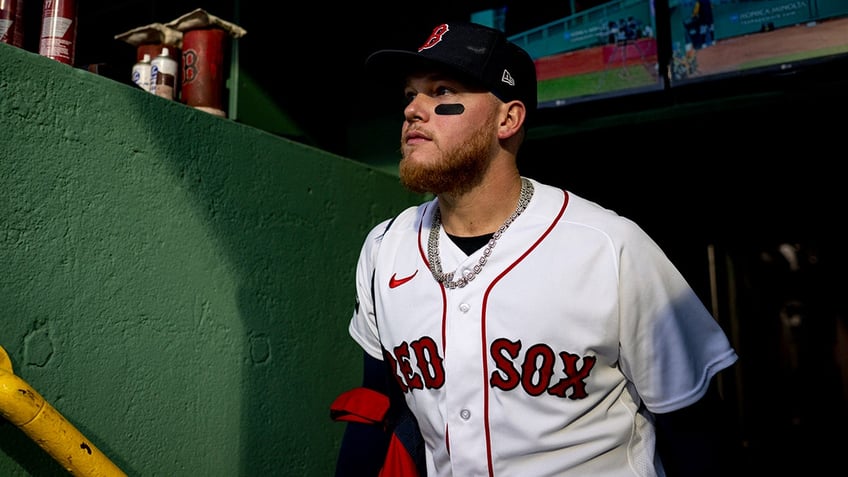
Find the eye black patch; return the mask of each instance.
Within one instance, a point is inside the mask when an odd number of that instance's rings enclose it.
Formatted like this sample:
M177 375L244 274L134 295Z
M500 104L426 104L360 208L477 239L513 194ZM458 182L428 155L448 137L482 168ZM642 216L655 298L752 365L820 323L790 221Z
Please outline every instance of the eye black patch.
M440 104L435 107L435 113L439 115L458 115L464 113L464 105L457 103L452 104Z

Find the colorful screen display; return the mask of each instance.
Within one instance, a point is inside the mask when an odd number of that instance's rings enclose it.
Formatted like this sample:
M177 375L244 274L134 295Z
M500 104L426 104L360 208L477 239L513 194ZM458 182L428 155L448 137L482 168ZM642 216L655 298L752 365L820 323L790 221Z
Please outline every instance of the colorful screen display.
M540 108L561 106L598 98L603 98L638 92L662 89L664 85L659 59L655 8L652 0L615 0L603 2L537 26L509 35L510 40L521 46L530 53L536 63L539 93ZM508 8L503 14L509 19L510 12Z
M672 57L669 64L671 86L707 79L772 72L788 73L813 63L848 54L848 0L668 0L669 26Z

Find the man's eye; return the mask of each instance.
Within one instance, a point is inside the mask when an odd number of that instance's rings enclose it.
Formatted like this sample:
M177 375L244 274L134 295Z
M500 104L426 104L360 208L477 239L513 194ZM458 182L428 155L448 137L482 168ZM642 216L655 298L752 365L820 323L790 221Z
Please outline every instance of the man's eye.
M441 86L441 87L436 88L435 95L437 96L441 96L448 95L453 93L453 90L445 86Z
M405 105L409 105L415 98L416 97L416 93L409 92L404 94L404 103Z

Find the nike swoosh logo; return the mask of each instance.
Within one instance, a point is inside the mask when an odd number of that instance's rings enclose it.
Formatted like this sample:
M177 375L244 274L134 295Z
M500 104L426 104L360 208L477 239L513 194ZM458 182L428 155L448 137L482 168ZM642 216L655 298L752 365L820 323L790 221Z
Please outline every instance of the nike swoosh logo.
M389 283L389 288L395 288L406 283L416 276L418 269L412 275L405 277L401 278L397 278L396 273L391 276Z

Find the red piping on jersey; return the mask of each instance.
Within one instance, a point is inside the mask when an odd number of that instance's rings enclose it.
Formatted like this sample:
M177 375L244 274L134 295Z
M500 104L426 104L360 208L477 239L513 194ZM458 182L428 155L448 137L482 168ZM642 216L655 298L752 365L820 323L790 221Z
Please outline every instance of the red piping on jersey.
M441 282L437 282L440 288L442 296L442 309L443 311L441 320L442 324L441 331L442 348L446 355L446 317L447 309L446 290L444 286ZM422 233L424 221L423 217L426 216L426 210L419 224L418 235L418 244L420 257L425 264L428 270L431 270L427 255L424 251ZM447 424L445 426L445 445L449 456L450 454L450 447L449 430Z
M442 317L442 337L441 335L442 343L442 349L446 351L446 314L447 304L445 287L439 282L443 302L442 307L443 312ZM419 253L421 258L428 270L431 270L427 255L424 251L422 233L424 221L423 217L426 216L426 210L419 224L418 235L418 243Z
M486 440L486 447L488 466L488 473L490 477L494 476L489 415L489 401L488 368L487 352L486 317L487 303L490 292L498 281L508 273L540 244L550 233L563 215L568 203L568 193L563 190L564 198L563 204L559 212L547 229L526 251L491 282L484 295L482 310L481 326L483 366L484 400L484 420Z

